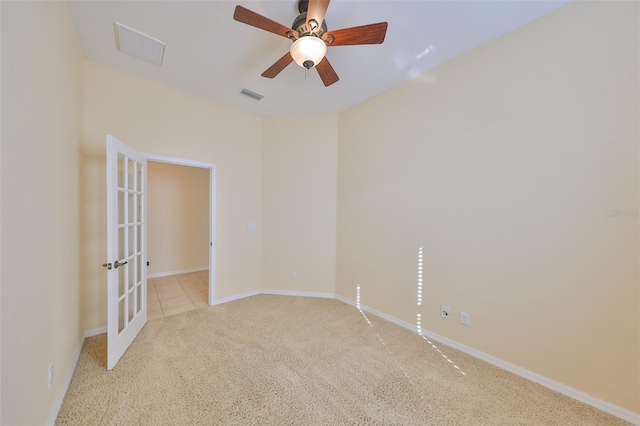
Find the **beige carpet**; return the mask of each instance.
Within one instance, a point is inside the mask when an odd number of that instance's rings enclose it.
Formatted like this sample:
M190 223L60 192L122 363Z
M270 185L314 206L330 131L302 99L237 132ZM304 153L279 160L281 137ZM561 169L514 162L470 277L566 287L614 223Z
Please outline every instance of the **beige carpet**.
M57 424L224 425L450 425L613 425L626 423L614 417L435 342L431 344L417 334L371 315L366 318L355 308L337 300L262 295L149 321L113 371L106 372L106 334L86 340L74 375L57 420Z

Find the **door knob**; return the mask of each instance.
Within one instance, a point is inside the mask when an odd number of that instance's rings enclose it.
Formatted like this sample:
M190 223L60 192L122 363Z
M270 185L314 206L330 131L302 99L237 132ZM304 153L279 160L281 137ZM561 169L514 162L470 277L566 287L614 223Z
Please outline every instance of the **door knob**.
M117 260L114 263L114 268L116 268L116 269L120 266L124 265L128 263L128 261L120 262Z

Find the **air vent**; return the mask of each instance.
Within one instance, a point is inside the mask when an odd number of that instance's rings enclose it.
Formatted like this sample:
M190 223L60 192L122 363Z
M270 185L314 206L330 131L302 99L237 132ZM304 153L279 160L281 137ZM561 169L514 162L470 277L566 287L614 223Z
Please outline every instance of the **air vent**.
M243 89L240 93L246 96L256 100L259 101L265 96L245 88L243 88Z
M163 62L164 53L166 44L165 43L115 21L116 45L117 49L122 52L156 65L161 66Z

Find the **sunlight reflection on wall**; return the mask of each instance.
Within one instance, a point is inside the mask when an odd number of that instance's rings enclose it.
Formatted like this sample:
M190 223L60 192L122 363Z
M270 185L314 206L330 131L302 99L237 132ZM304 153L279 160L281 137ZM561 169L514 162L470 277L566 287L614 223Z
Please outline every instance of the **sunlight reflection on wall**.
M424 340L428 342L430 346L450 364L464 376L467 374L440 350L432 341L423 334L422 323L422 314L418 312L416 315L416 331ZM419 247L417 255L418 266L417 269L417 305L422 306L423 294L424 252L423 247ZM356 306L359 311L367 323L371 328L375 328L362 308L361 301L361 284L356 284ZM381 343L392 357L398 367L409 381L415 386L415 384L411 379L404 368L399 363L388 346L378 332L375 333Z
M416 318L416 330L419 335L430 344L431 347L435 350L449 363L463 375L467 375L463 371L436 346L430 339L423 335L422 324L421 322L422 318L421 313L417 313ZM418 268L417 291L417 305L421 307L422 301L423 273L423 247L418 248Z
M419 392L416 383L412 380L403 366L399 362L384 340L376 330L375 334L378 338L380 342L384 347L393 360L395 364L409 382L413 385L414 389L418 392L424 401L424 396ZM371 328L375 328L371 322L365 312L361 309L360 300L361 288L359 283L356 288L356 305L361 314L364 318Z

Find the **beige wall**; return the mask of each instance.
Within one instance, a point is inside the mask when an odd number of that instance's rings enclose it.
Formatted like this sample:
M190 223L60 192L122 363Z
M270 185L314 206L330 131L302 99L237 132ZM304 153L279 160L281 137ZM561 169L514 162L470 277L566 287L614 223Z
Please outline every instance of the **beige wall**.
M639 209L638 141L639 89L638 3L628 2L576 2L340 114L338 161L337 293L354 300L357 282L362 286L362 304L415 324L416 313L421 313L424 328L634 412L640 412L639 332L638 217L605 217L605 209ZM425 249L424 304L416 305L417 248ZM453 308L454 318L446 321L438 316L441 303ZM460 325L457 317L461 309L471 314L471 326Z
M259 289L334 292L354 300L356 283L362 284L362 303L412 323L421 312L425 328L629 410L640 412L638 259L638 217L606 217L603 211L639 209L638 3L577 2L338 115L259 118L81 59L64 3L0 2L2 18L1 242L1 424L44 424L49 418L84 330L106 326L106 251L105 136L108 132L142 152L217 164L217 299ZM424 304L416 310L416 250L425 247ZM437 317L441 303L471 313L470 327ZM46 387L46 370L51 361L56 365L53 388ZM256 222L257 231L247 231L247 222ZM308 128L322 128L322 133L308 135Z
M216 299L260 289L261 233L247 231L247 222L253 221L260 225L261 209L261 139L262 123L259 117L201 99L153 82L114 70L90 61L84 61L84 134L82 146L82 283L83 329L91 329L106 326L106 273L100 265L106 260L105 173L105 136L110 133L139 152L213 163L217 165L217 247Z
M54 409L82 338L79 309L79 149L82 121L82 61L65 5L61 2L1 2L2 54L1 101L2 105L1 154L2 258L1 339L1 425L46 424ZM54 363L53 387L48 388L47 375L49 363Z
M147 162L147 258L149 262L148 274L155 274L209 267L209 225L210 173L209 169L156 162Z
M269 117L264 119L262 162L262 192L263 196L262 213L262 289L312 292L335 293L335 281L337 145L338 114L326 115L282 117ZM291 279L291 272L296 272L296 280Z

